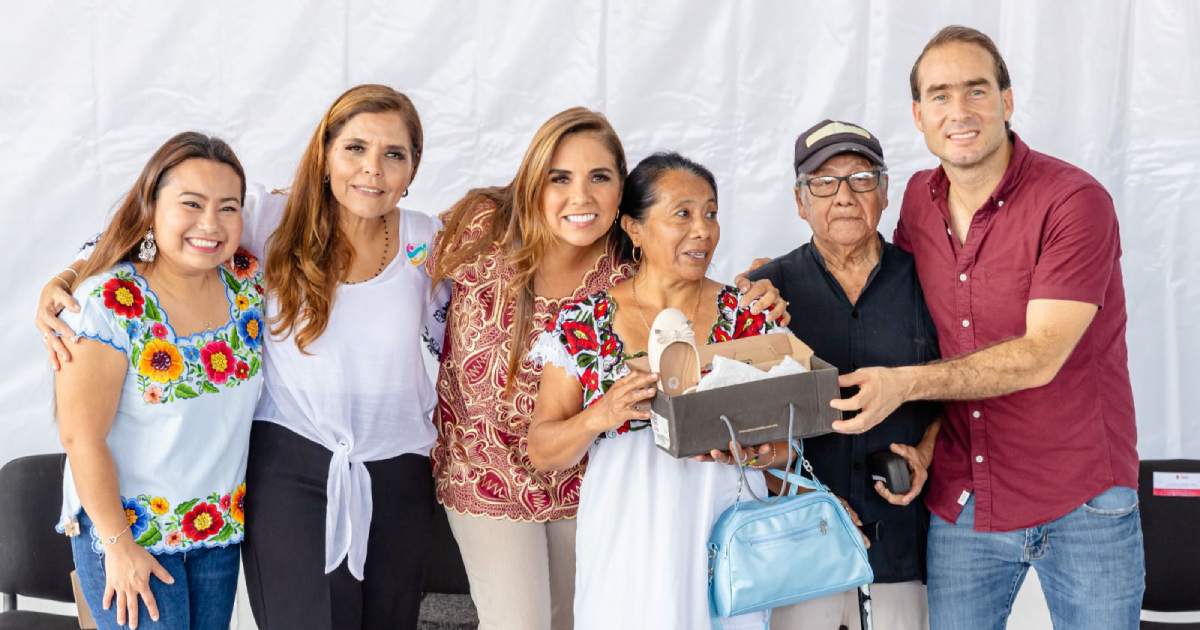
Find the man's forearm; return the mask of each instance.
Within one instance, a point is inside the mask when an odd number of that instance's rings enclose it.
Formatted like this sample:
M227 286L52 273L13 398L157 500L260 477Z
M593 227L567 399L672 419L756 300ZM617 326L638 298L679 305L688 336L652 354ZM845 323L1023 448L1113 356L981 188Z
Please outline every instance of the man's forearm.
M923 365L899 368L904 373L908 388L906 400L975 400L989 398L1044 385L1052 379L1061 365L1049 357L1040 342L1025 336L1004 341L964 356Z

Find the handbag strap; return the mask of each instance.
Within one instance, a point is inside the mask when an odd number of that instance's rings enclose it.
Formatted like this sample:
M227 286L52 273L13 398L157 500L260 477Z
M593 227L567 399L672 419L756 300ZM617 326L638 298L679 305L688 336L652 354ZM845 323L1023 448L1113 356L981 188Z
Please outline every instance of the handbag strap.
M759 497L747 480L741 446L737 439L730 419L723 414L719 417L726 427L734 450L733 455L739 471L739 482L737 496L735 500L735 509L740 503L741 490L744 486L753 498L760 502L766 502L763 498ZM793 434L795 409L794 404L788 403L789 413L787 439L788 443L794 447L799 441L792 438ZM790 474L786 477L778 475L772 470L767 470L784 480L784 485L782 489L784 494L795 495L797 490L794 484L789 487L789 483L795 484ZM791 470L793 459L793 448L789 447L787 451L787 458L785 470ZM803 445L797 447L804 467L811 472L811 466L803 457ZM802 476L797 476L800 480L804 480Z

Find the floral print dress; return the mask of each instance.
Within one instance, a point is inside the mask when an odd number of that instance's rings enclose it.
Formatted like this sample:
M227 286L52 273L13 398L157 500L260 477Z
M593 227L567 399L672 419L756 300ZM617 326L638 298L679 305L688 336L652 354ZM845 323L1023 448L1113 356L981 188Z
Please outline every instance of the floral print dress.
M706 545L713 523L735 500L738 489L738 470L733 466L675 458L655 446L648 422L630 421L598 438L589 450L589 464L580 489L576 545L575 630L619 628L710 628ZM582 384L584 409L599 401L614 383L629 372L626 361L632 357L612 328L618 304L602 292L563 308L532 349L531 359L561 367ZM738 292L727 286L718 295L718 315L707 344L787 330L763 316L738 307ZM725 629L766 628L767 614L756 613L719 620ZM747 476L757 492L766 493L761 472Z
M221 326L186 336L177 335L153 290L132 264L122 263L79 284L74 294L81 306L80 313L63 312L62 319L81 337L101 342L126 356L128 368L115 417L106 441L117 466L120 495L133 539L152 553L170 553L239 543L244 535L245 467L251 421L262 383L262 340L267 331L262 312L264 292L258 260L241 249L229 262L216 271L225 287L229 318ZM68 461L64 477L64 497L58 531L72 535L79 534L77 517L82 509ZM93 549L100 553L99 541L92 529Z

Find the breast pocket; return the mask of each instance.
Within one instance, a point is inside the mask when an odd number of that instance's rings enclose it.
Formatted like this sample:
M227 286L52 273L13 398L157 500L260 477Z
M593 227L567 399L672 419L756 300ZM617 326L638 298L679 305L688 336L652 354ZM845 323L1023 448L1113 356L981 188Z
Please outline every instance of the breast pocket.
M1007 338L1024 335L1025 330L1026 316L1032 273L1032 269L1004 267L988 267L976 273L978 293L972 296L972 309L976 316L977 333L985 343Z

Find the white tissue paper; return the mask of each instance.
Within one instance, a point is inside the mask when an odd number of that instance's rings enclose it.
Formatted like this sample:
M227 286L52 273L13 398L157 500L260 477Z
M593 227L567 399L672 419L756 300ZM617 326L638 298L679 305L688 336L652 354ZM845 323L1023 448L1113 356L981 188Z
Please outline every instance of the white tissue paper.
M712 371L703 377L696 387L694 391L704 391L764 379L802 373L809 370L790 356L786 356L777 364L768 370L764 371L752 365L718 355L713 357Z

